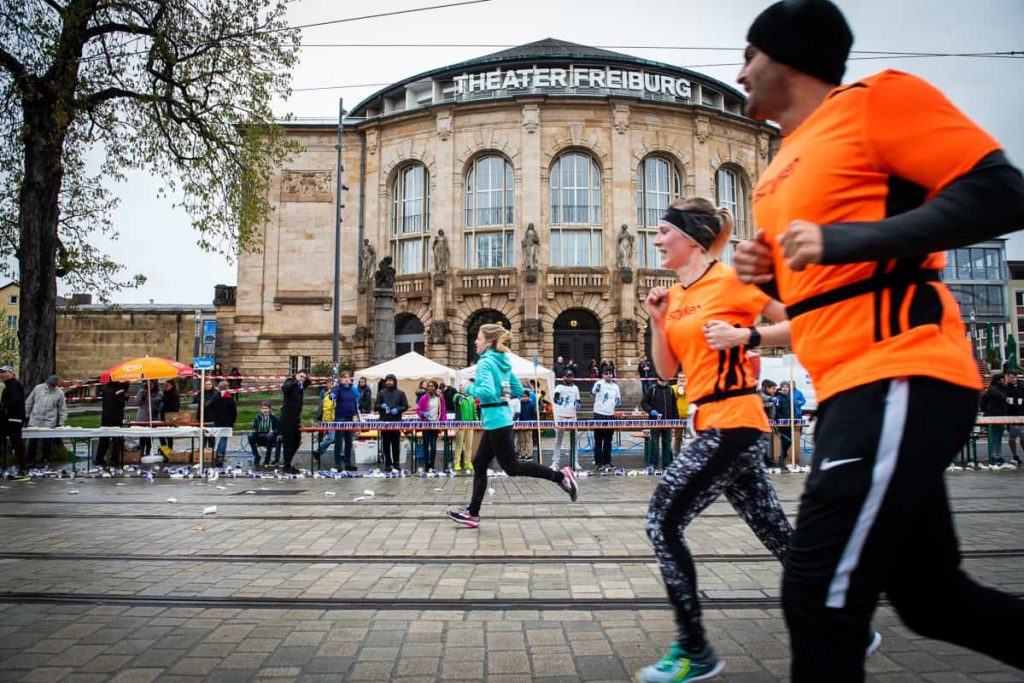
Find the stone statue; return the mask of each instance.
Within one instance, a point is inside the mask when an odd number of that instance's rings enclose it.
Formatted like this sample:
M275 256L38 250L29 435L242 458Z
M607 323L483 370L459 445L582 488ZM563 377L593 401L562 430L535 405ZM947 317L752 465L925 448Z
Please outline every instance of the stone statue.
M396 271L392 264L392 256L385 256L380 262L377 270L374 275L375 279L375 285L377 288L390 289L394 287Z
M617 246L617 264L618 268L624 270L632 268L633 264L635 238L629 233L627 224L623 224L620 229Z
M446 238L443 229L439 229L433 241L432 246L433 260L435 272L440 273L446 273L448 266L450 253Z
M371 280L374 273L373 266L376 262L376 253L375 249L370 243L369 239L364 239L361 251L361 265L364 279Z
M529 223L522 241L524 264L527 269L532 270L537 269L539 261L540 244L540 240L533 223Z

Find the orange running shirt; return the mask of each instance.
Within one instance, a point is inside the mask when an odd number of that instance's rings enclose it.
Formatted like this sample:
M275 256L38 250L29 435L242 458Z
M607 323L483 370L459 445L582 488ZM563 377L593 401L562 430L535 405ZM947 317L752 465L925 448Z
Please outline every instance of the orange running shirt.
M716 261L703 276L685 289L680 283L670 288L664 326L669 346L687 377L686 396L694 401L716 392L756 387L758 378L752 371L746 357L746 347L741 346L724 351L715 351L709 347L703 334L703 325L709 321L716 320L742 327L753 326L770 299L760 288L741 283L730 268ZM737 428L744 427L770 431L762 401L755 393L702 404L697 408L694 426L696 430Z
M1000 149L998 143L951 104L938 90L915 76L895 71L885 71L864 80L835 88L809 117L783 141L780 151L766 170L753 193L753 210L757 226L764 230L772 248L779 297L787 306L873 275L877 264L813 265L798 273L787 268L776 239L792 221L800 219L824 225L848 221L877 221L920 205L973 167L987 154ZM956 301L945 284L933 282L904 285L858 296L799 315L790 323L794 352L811 375L819 403L847 389L888 378L907 376L928 376L962 386L980 389L980 380ZM935 252L925 258L922 268L942 270L946 255ZM895 260L881 264L888 273Z

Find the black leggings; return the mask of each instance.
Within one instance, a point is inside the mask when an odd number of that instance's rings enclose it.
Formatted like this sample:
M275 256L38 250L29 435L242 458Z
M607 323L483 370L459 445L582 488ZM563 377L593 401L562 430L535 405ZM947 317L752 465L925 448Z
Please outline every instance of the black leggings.
M672 462L654 492L646 519L646 529L659 563L669 597L675 611L679 643L690 653L700 653L708 646L702 622L695 566L683 534L684 528L722 493L763 544L781 561L785 560L792 530L764 467L763 460L770 437L752 428L733 429L704 431Z
M819 405L815 451L783 573L782 600L793 648L792 679L795 683L863 681L868 628L879 594L883 592L908 628L928 638L943 640L982 652L1018 668L1024 668L1024 651L1019 644L1024 615L1024 600L979 584L964 573L945 485L944 470L969 437L977 407L977 391L929 378L915 377L880 381L843 391Z
M524 476L545 479L558 483L564 478L561 472L539 464L517 460L512 425L492 430L485 431L473 459L474 475L472 499L468 509L471 515L478 516L487 487L487 468L492 459L497 458L499 464L509 476Z

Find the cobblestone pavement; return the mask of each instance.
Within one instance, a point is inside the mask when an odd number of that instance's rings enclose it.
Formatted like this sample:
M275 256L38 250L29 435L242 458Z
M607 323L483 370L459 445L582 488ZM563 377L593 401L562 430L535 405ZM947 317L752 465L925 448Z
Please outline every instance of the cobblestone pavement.
M356 681L620 681L660 656L675 633L660 576L642 527L654 477L583 478L581 502L573 506L550 482L494 477L479 531L456 527L440 517L442 506L468 500L470 478L451 479L253 480L249 479L191 480L90 479L2 482L0 496L0 681L245 681L249 680ZM779 567L725 502L716 502L686 533L697 561L710 638L727 663L723 681L784 681L788 672L788 639L778 604ZM1024 596L1024 474L1012 472L950 473L948 480L968 572L984 582ZM988 658L942 643L921 639L903 627L889 609L882 606L875 621L884 638L881 652L869 661L870 681L1022 681L1024 675ZM794 512L804 475L774 476L787 511Z

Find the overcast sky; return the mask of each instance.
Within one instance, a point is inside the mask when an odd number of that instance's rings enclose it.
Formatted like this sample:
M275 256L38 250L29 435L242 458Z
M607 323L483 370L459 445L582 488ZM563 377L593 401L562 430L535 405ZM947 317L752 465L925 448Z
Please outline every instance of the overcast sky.
M724 47L732 51L612 48L620 52L693 69L734 86L747 28L758 12L771 3L759 0L491 0L483 3L305 29L302 36L305 47L292 78L293 96L275 103L275 112L302 118L336 118L338 97L343 97L349 109L382 86L306 91L302 88L393 83L411 75L503 49L498 47L312 47L316 44L399 43L516 45L552 37L593 46ZM236 283L235 261L199 250L188 215L155 196L161 180L138 174L116 188L122 200L114 218L121 239L105 248L132 270L150 278L145 286L113 296L119 303L212 303L214 285ZM1024 50L1024 0L845 0L840 2L855 35L854 50L952 53ZM912 72L930 81L1004 145L1015 164L1024 164L1024 87L1024 58L899 58L851 60L845 80L853 80L889 67ZM373 3L329 0L295 0L289 16L294 25L442 4L454 0L377 0ZM1009 259L1024 259L1024 230L1012 237L1008 245ZM151 248L158 235L160 249Z

